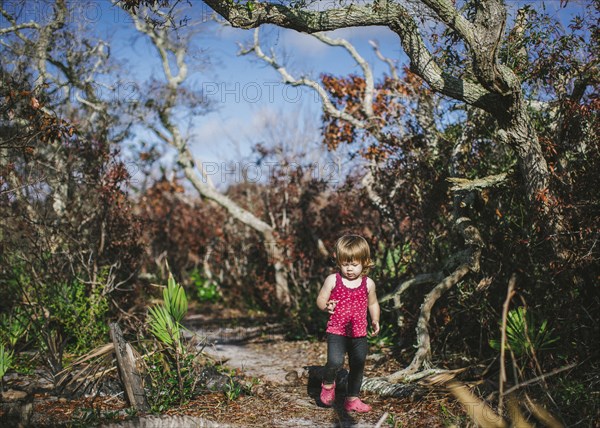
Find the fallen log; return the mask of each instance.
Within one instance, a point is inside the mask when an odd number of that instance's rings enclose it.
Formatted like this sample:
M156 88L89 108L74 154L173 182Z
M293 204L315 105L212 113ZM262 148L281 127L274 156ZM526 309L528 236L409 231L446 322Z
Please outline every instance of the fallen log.
M116 356L118 371L125 390L126 396L131 407L142 413L148 412L150 408L148 404L142 382L142 378L137 368L136 360L131 345L124 340L122 332L117 323L110 323L110 333L114 346Z

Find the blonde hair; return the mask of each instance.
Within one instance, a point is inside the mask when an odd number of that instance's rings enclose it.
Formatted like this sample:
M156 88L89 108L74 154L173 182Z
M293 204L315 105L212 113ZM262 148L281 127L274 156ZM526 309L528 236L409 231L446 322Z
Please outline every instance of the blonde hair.
M374 264L370 256L370 248L366 240L361 235L344 235L338 239L335 245L335 251L336 263L340 268L343 263L357 261L363 265L363 275L367 275L370 268L374 266Z

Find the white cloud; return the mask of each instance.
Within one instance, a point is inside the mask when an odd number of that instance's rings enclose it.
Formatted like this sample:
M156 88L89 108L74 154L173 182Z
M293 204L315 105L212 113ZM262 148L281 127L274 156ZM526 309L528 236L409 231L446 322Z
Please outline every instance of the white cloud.
M193 130L193 136L191 146L195 156L204 159L223 161L233 157L237 158L247 156L252 145L260 141L260 137L268 127L277 121L278 114L276 110L270 107L264 107L247 113L226 116L219 113L213 113L202 118L202 122Z
M319 57L324 56L331 47L328 46L318 40L313 36L291 30L282 30L280 45L297 55L313 57Z
M321 42L314 37L309 35L290 30L281 30L280 44L284 48L295 54L309 57L324 57L330 53L336 47L331 47ZM327 33L330 38L342 38L354 43L365 43L371 40L393 41L399 44L398 36L392 32L389 28L383 27L355 27L336 30Z

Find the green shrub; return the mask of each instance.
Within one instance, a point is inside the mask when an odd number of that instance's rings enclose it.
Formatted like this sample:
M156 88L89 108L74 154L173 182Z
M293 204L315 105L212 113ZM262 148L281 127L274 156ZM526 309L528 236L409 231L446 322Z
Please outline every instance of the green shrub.
M411 244L408 242L400 246L386 249L383 243L380 242L378 254L383 255L376 260L377 270L381 272L382 277L387 278L397 278L406 273L408 267L415 256L415 251L411 248Z
M0 317L0 340L8 343L13 350L20 339L26 338L28 330L30 326L30 318L26 312L22 308L17 306L13 310L10 314L2 314Z
M218 285L214 282L202 276L201 272L196 268L195 268L190 272L189 276L192 283L196 292L196 296L200 302L217 302L221 297Z
M169 355L164 352L150 352L146 361L146 382L147 398L152 412L157 413L161 413L175 406L183 404L187 402L198 394L198 381L200 377L201 366L192 352L185 352L181 357L179 361L179 370Z
M230 377L229 382L228 380L226 391L225 389L225 394L226 398L230 401L234 401L241 396L244 391L242 385L237 382L232 378L234 377Z
M83 353L106 341L109 329L106 320L109 308L107 299L102 295L102 286L95 287L89 290L87 286L78 280L68 284L61 284L56 288L57 292L54 302L49 302L49 306L53 319L64 326L64 333L72 351L76 353Z
M368 334L368 341L369 345L379 348L384 348L393 346L395 342L397 335L397 328L395 325L386 323L381 324L379 335L375 336Z
M163 303L150 308L147 321L150 332L157 341L158 352L148 352L147 371L149 392L148 399L152 411L161 412L176 404L180 405L188 401L194 396L199 376L199 366L194 352L185 345L182 334L183 327L181 323L188 310L188 302L184 289L175 280L170 273L167 286L163 291Z
M552 330L547 327L547 320L542 321L539 325L532 312L523 307L509 311L507 316L506 335L508 346L517 357L527 355L531 356L540 351L550 349L552 344L556 342L560 337L552 337ZM494 350L499 350L501 344L499 340L490 340L490 345Z
M181 335L180 333L183 327L181 322L187 312L188 306L187 297L184 290L175 280L170 273L167 286L163 291L163 304L150 308L148 315L148 322L150 331L167 349L175 354L180 353L183 347Z
M104 292L109 273L109 267L101 267L93 283L84 277L67 277L62 281L41 278L33 279L22 262L15 261L8 276L4 280L8 286L19 299L14 299L10 317L3 316L0 322L4 335L11 344L16 344L19 337L24 337L27 331L31 331L37 338L51 330L59 330L65 342L72 352L83 353L106 341L108 336L108 325L107 320L109 309L108 299ZM42 255L43 262L50 260L51 255Z
M4 386L3 385L3 378L7 371L12 366L13 360L14 355L12 350L8 351L5 347L4 343L0 343L0 385ZM0 388L0 392L1 390L4 388Z

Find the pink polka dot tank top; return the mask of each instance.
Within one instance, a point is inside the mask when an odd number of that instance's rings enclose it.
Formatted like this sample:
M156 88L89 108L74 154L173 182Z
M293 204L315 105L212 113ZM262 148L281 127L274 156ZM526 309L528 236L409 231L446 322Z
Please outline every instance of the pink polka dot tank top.
M330 333L354 338L367 336L367 316L368 300L367 277L363 276L362 280L359 286L355 288L350 288L344 285L340 273L336 273L336 283L330 295L330 300L337 300L338 302L333 313L328 322L326 332Z

